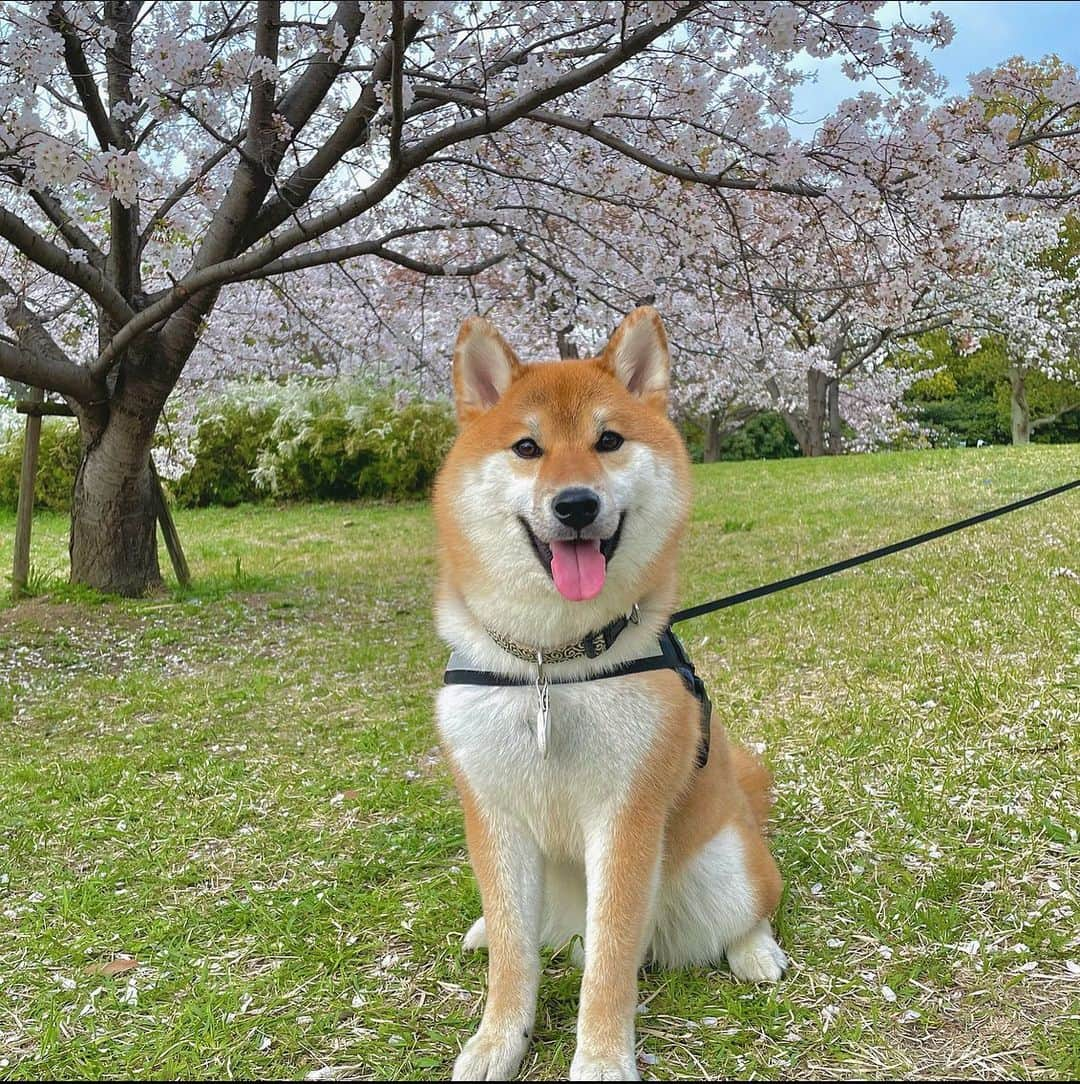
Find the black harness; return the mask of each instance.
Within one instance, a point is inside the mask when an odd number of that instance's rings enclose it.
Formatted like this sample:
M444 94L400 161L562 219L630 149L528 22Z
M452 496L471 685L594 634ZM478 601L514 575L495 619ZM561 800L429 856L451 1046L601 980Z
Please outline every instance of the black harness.
M702 679L697 674L682 644L669 627L659 637L660 654L631 660L606 671L586 677L561 679L553 676L546 679L549 684L576 684L609 679L658 670L672 670L677 673L690 693L697 699L700 705L700 735L696 762L698 768L703 768L708 761L711 735L711 704ZM456 668L448 668L444 675L444 684L458 684L500 687L530 686L535 684L536 679L532 677L511 677L492 671Z

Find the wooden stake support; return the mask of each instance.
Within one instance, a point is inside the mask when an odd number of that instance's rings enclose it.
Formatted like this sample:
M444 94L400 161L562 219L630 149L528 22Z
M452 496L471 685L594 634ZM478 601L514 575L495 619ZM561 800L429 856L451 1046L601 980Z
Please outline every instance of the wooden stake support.
M154 488L157 518L178 582L185 587L190 586L191 580L190 571L172 515L167 503L166 497L152 458L150 462L150 471Z
M45 402L43 389L31 388L29 399L16 401L16 411L26 416L25 436L17 510L12 585L12 597L17 598L24 593L29 573L30 539L37 466L39 456L42 416L74 417L74 411L66 404ZM174 521L170 512L161 482L151 457L150 470L154 493L155 513L178 582L185 587L191 586L190 571Z
M36 473L40 445L41 415L28 412L25 427L25 437L22 458L15 533L12 585L12 597L17 598L24 594L29 574L30 542ZM27 406L40 406L44 399L44 392L40 389L32 388Z
M31 417L53 416L74 417L74 411L66 404L29 400L21 400L16 402L16 412Z

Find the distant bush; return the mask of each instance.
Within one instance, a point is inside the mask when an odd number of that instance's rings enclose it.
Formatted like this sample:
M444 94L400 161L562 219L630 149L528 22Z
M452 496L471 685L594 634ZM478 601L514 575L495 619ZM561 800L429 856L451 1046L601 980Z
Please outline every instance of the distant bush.
M424 494L428 490L452 440L455 426L448 404L411 400L405 392L371 388L361 384L314 386L307 393L292 398L282 408L270 428L258 456L254 479L261 492L286 499L338 499L356 497L404 497Z
M426 494L452 440L455 426L449 403L417 400L403 389L378 388L358 380L329 383L297 383L290 386L246 384L202 401L182 424L177 412L159 431L158 450L174 467L159 467L172 498L181 506L231 505L268 499L325 500L364 498L406 498ZM36 491L36 507L67 512L81 453L78 427L72 420L44 419ZM0 507L16 508L23 440L21 424L0 428Z
M43 421L35 489L35 508L63 513L69 510L76 473L81 457L81 440L78 426L74 420L45 417ZM22 425L6 429L0 437L0 507L15 510L17 503L25 431Z
M920 425L930 431L932 445L939 446L990 444L1008 444L1011 439L1009 416L1001 412L993 398L959 394L935 400L911 400L909 405Z
M794 457L800 454L797 442L779 412L764 411L751 417L742 426L721 438L718 457L719 461L735 461ZM703 418L688 418L681 423L680 427L692 459L696 462L703 461L706 442L706 430Z
M773 459L800 456L799 445L779 412L767 411L751 417L744 425L721 441L719 459L723 461L730 460Z
M266 495L253 480L260 453L280 412L280 405L226 399L196 418L194 439L188 451L193 463L187 471L171 482L170 491L181 506L232 505L263 499Z

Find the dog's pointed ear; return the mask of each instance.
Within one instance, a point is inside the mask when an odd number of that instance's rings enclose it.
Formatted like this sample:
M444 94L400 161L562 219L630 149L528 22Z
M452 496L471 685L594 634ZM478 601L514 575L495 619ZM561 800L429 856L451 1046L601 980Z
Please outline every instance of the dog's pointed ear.
M463 423L493 407L524 368L510 346L488 320L475 316L463 321L453 352L453 381L458 421Z
M635 309L625 317L616 330L601 356L601 360L631 393L657 409L666 412L670 375L670 359L666 334L659 313L650 306L642 306Z

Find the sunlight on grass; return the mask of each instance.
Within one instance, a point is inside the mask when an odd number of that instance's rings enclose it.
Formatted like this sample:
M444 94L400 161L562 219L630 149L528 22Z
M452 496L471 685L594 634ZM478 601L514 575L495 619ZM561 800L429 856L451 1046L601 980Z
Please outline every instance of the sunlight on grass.
M460 951L460 936L478 910L456 799L436 750L430 707L446 656L432 629L433 531L427 505L335 505L181 511L177 517L196 585L139 601L101 601L62 585L67 521L42 515L34 523L35 598L0 609L0 1076L295 1077L326 1065L347 1066L356 1077L427 1079L445 1074L480 1011L485 963ZM788 885L777 928L795 966L777 989L738 986L724 970L645 974L638 1044L653 1077L1051 1076L1076 1074L1080 959L1076 891L1080 805L1075 776L1080 715L1080 499L1073 493L944 541L682 627L717 713L739 739L761 743L778 783L773 845ZM696 467L697 500L684 563L684 604L749 587L1015 499L1080 474L1080 447L1047 446ZM560 956L548 963L528 1077L565 1076L571 1054L578 972ZM0 517L0 557L8 563L14 519Z

